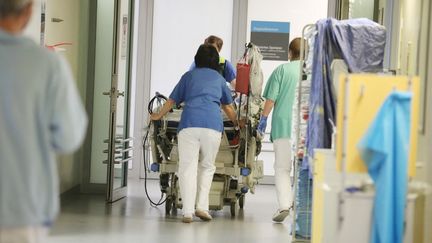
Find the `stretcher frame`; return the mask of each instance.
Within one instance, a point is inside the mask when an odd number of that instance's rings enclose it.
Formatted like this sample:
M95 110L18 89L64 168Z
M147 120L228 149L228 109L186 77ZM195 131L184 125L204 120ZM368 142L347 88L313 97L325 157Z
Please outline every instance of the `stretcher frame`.
M237 208L243 209L245 202L245 195L250 191L254 192L254 187L262 177L263 167L263 162L257 159L256 151L257 141L255 137L250 135L251 131L250 122L247 121L245 126L238 131L230 122L226 116L224 116L224 128L222 140L228 141L228 134L231 135L235 133L239 133L239 143L231 145L221 145L219 152L231 152L233 160L228 162L215 160L216 170L212 183L212 187L209 200L209 210L222 210L224 206L229 205L232 218L236 215ZM176 109L167 115L158 123L153 122L150 128L150 144L152 155L154 162L151 166L153 172L160 172L160 179L161 191L166 194L165 209L166 214L176 214L178 208L182 208L182 204L177 175L178 167L178 158L172 158L165 153L162 144L155 139L159 136L165 136L170 132L169 146L173 149L177 149L176 127L169 126L169 122L180 122L181 110ZM244 149L244 161L239 161L239 155ZM159 128L159 132L154 130Z
M294 185L292 205L292 242L310 242L312 239L297 239L295 234L296 226L296 216L298 212L297 196L298 190L299 176L302 160L304 156L307 156L307 152L304 145L304 150L303 157L299 158L298 154L301 143L301 131L302 113L301 104L303 92L303 81L304 72L305 56L308 52L309 47L304 45L304 41L301 41L300 62L300 67L299 71L300 75L300 79L298 83L297 98L296 137L293 145L295 149L293 164L294 177L293 181ZM316 28L316 24L307 24L302 30L302 40L306 40L307 44L306 33ZM312 214L312 203L308 212ZM311 221L307 223L311 226ZM312 200L312 198L308 198L308 200ZM312 190L310 187L308 190Z

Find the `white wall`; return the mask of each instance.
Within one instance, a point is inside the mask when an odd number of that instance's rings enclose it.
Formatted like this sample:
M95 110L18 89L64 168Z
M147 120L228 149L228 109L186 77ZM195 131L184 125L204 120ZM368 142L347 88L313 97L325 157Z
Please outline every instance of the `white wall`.
M197 48L203 43L205 38L210 35L216 35L220 37L225 41L221 53L221 55L230 60L233 5L232 0L205 1L199 0L156 0L154 4L153 37L151 80L151 89L150 96L154 95L156 91L168 96L181 77L189 68L193 61Z
M41 9L42 3L46 0L35 0L33 4L33 14L25 30L24 31L24 35L33 39L36 43L40 44L41 28Z
M271 21L290 22L290 41L296 37L301 37L303 27L308 24L313 24L318 20L327 17L328 0L305 0L301 1L291 0L269 0L265 1L259 0L249 0L248 7L248 23L247 40L250 41L250 26L252 20L265 21ZM273 175L274 173L273 167L274 156L272 152L262 152L259 157L264 160L264 175ZM264 86L272 71L279 65L286 62L278 61L262 61L262 67L264 75ZM272 149L271 144L264 144L263 149ZM267 132L270 132L271 117L268 123ZM266 140L268 141L268 136Z
M80 1L72 0L46 0L46 12L45 35L45 45L49 46L63 42L73 43L69 46L61 46L59 53L64 56L69 63L75 80L78 78L78 62L80 43L79 44L80 8ZM51 18L58 18L63 20L63 22L53 22Z

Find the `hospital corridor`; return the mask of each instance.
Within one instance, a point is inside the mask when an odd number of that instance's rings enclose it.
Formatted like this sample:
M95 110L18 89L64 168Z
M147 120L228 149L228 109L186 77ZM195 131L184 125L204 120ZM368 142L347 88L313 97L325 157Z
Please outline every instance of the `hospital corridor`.
M0 0L0 243L69 243L212 242L263 243L270 242L305 243L432 243L432 1L426 0L114 0Z
M107 208L104 202L103 196L85 195L74 197L62 205L62 212L55 226L53 227L47 242L140 242L154 241L159 242L218 242L222 241L253 242L275 241L290 242L291 236L285 233L290 230L289 224L275 224L269 223L269 218L275 209L274 205L265 198L274 198L274 193L271 186L260 186L260 196L254 195L248 198L248 204L243 211L239 210L237 217L232 218L228 208L213 212L214 219L210 222L194 222L186 227L181 222L180 212L176 215L165 216L165 209L149 207L142 182L132 182L128 197ZM152 180L151 189L157 193L157 184ZM156 198L159 194L151 194Z

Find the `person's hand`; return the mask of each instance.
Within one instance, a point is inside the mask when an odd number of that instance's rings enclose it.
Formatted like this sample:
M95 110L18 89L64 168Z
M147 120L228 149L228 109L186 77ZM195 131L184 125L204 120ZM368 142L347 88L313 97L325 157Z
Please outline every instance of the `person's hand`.
M263 137L265 133L265 131L267 124L267 118L269 117L265 116L261 116L259 123L257 127L257 130L261 137Z
M156 120L160 120L161 119L161 115L160 117L159 113L152 113L150 117L150 118L152 121Z

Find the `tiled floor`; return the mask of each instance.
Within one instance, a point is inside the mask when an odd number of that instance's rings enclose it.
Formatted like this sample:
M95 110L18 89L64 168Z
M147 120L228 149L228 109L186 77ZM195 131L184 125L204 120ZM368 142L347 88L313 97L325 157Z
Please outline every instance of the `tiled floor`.
M276 209L276 198L273 186L260 185L256 189L256 195L247 194L244 210L240 210L235 218L231 217L229 207L225 207L222 211L212 211L214 219L209 222L203 222L196 218L192 224L185 224L181 222L181 211L175 216L165 216L165 207L155 208L150 206L144 192L144 185L143 181L134 180L129 182L129 196L113 204L106 204L103 196L79 195L62 204L62 213L51 231L48 243L95 243L104 242L129 243L140 242L169 243L191 243L195 242L204 243L210 242L225 243L252 243L257 242L264 243L277 242L289 243L291 239L289 221L292 219L287 219L284 224L273 224L270 218ZM151 181L149 189L154 201L161 195L158 189L158 181Z

